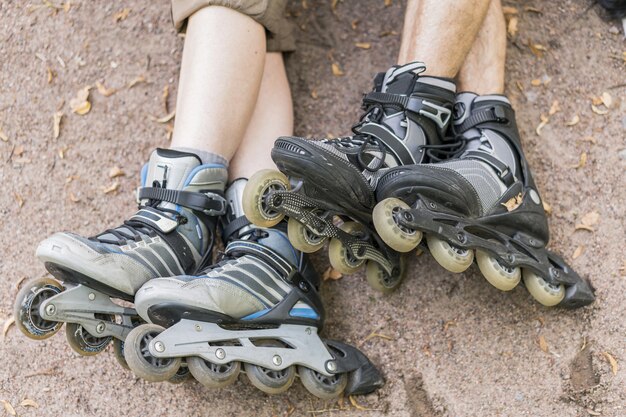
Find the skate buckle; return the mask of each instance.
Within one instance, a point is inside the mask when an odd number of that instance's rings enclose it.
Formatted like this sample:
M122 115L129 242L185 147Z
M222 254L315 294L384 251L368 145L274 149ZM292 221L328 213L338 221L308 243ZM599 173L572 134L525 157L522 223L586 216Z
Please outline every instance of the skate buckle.
M220 216L226 214L227 208L227 202L225 198L217 194L211 192L207 192L203 194L211 200L220 204L220 208L204 209L203 211L206 215L211 216Z
M428 111L423 108L419 110L419 114L434 121L441 130L443 130L450 120L452 113L450 109L443 107L431 102L426 100L422 100L422 105L427 107L432 111Z
M497 122L501 123L505 123L508 121L505 110L500 106L497 106L493 107L494 116L495 116Z

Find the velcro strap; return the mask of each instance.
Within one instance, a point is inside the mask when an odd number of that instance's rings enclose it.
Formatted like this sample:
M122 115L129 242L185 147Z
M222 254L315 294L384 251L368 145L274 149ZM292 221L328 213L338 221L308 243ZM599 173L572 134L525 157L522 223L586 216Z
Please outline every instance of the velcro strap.
M503 106L494 106L494 107L473 113L461 123L454 126L454 129L457 134L460 134L483 123L489 122L506 123L510 118L507 109Z
M489 165L497 172L499 177L505 184L508 188L512 185L514 181L514 177L512 172L510 168L505 164L496 158L484 152L476 151L469 151L465 153L465 157L472 159L479 160Z
M244 215L235 219L226 225L223 229L222 240L225 241L229 241L232 235L239 230L251 224L251 223Z
M176 204L194 210L203 212L210 216L217 216L225 214L227 205L225 198L215 193L208 192L206 193L182 191L155 187L143 187L138 189L138 199L141 200L145 199L161 201Z
M237 240L229 243L225 249L225 253L228 255L234 256L246 254L252 255L264 261L279 273L283 277L289 282L296 271L296 269L280 255L271 249L258 243L250 241Z
M430 101L419 98L418 97L378 92L371 92L364 95L363 100L364 105L373 104L381 104L385 106L391 107L401 111L408 111L430 119L435 122L440 129L444 130L448 124L451 118L451 109L438 105Z

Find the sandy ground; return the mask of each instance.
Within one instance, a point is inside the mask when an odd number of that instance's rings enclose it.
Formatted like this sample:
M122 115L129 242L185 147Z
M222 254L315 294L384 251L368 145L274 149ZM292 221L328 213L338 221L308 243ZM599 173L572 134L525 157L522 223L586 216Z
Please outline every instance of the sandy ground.
M384 297L367 288L362 273L324 284L323 291L329 318L325 334L359 346L382 369L388 383L378 393L356 399L367 411L354 408L347 399L333 415L438 416L626 416L626 331L625 224L626 112L624 39L614 23L603 21L588 0L505 2L519 9L517 35L508 43L507 90L517 110L526 152L545 200L551 205L552 246L597 287L597 303L576 312L542 308L521 287L505 294L488 285L475 267L460 275L445 272L428 255L411 259L409 277L398 292ZM73 2L68 13L40 6L41 2L0 2L0 127L8 139L0 142L0 182L5 186L0 203L0 323L9 317L20 279L46 275L33 256L37 242L57 230L70 230L89 235L115 224L133 211L137 173L154 146L168 146L166 125L153 120L166 114L162 101L163 87L170 86L169 106L173 108L183 40L174 34L167 1ZM88 358L73 353L64 340L64 331L43 342L28 341L12 326L0 341L0 399L10 402L21 416L216 416L220 415L305 416L340 406L312 398L298 383L285 395L269 397L253 388L243 377L229 389L209 392L195 382L179 386L144 383L119 367L110 353ZM397 52L405 2L395 1L387 8L382 0L360 2L344 0L332 14L329 2L291 2L290 10L298 24L298 51L287 58L288 70L294 93L298 135L345 134L359 113L360 94L370 88L372 74L393 64ZM70 112L69 102L80 89L97 81L120 91L107 98L92 90L92 111L83 117ZM592 99L607 91L613 103L605 116L592 112ZM107 175L114 165L126 171L116 192L105 194L103 190L116 182ZM600 216L592 231L574 230L585 214L596 211ZM538 136L535 129L557 99L560 107ZM55 111L64 113L58 139L53 133ZM332 76L330 54L346 74L342 77ZM547 48L541 58L531 53L528 42ZM37 401L39 408L18 406L26 398ZM114 15L129 7L128 17L116 23ZM371 42L370 50L356 49L354 42ZM325 256L316 256L320 271L328 266ZM128 84L141 75L146 81L127 89ZM372 331L389 337L365 340ZM618 363L614 375L607 354ZM584 166L576 168L583 152L587 156ZM565 125L578 114L579 124Z

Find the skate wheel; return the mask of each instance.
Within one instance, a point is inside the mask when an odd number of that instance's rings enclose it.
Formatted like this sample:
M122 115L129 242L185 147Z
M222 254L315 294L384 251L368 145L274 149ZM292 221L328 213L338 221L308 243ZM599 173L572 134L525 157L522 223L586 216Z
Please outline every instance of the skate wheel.
M166 381L175 376L180 367L181 362L181 358L157 358L151 355L149 349L149 345L152 339L162 332L164 328L160 326L152 324L143 324L133 329L128 335L124 343L124 356L128 365L135 375L150 382L159 382Z
M66 336L68 344L74 351L82 356L92 356L104 351L113 338L111 337L113 336L99 337L94 336L85 329L82 325L74 323L66 323Z
M278 171L270 169L265 169L254 174L248 181L244 190L242 200L243 208L245 215L251 222L260 227L271 227L276 225L284 218L284 214L267 207L265 200L267 195L273 191L289 190L290 186L287 177L282 173Z
M130 369L124 357L124 341L123 341L119 339L114 339L112 344L113 346L113 352L114 356L117 361L124 369L129 370L131 370Z
M409 210L410 206L400 199L394 198L387 198L376 205L373 210L372 217L374 225L381 239L391 248L399 252L409 252L415 248L420 242L422 238L422 232L415 230L409 229L399 225L398 218L402 209Z
M298 366L298 372L301 381L305 388L312 394L321 399L332 399L338 397L344 390L348 382L348 377L346 373L336 374L329 377L303 366Z
M181 365L174 376L166 381L174 385L181 384L191 379L192 379L192 375L189 369L185 360L181 360Z
M554 285L547 282L542 278L530 270L524 268L523 275L524 283L530 294L540 303L545 306L551 307L560 303L565 296L565 288L563 284L558 285Z
M474 252L471 250L459 248L452 245L446 241L433 236L426 236L428 248L432 255L439 264L446 269L452 272L459 273L467 270L472 263L474 258Z
M187 364L191 373L196 380L206 387L213 389L225 387L235 382L237 379L241 369L241 363L237 361L233 361L225 364L216 364L199 357L187 357Z
M406 269L406 257L401 255L399 264L391 277L376 261L368 261L366 268L366 279L371 288L382 293L389 293L395 290L403 281Z
M343 274L349 275L354 273L364 265L366 259L359 259L353 256L346 246L337 238L332 238L330 241L328 250L330 263L334 269ZM356 222L345 222L340 227L341 230L355 236L363 232L364 226Z
M318 236L297 220L293 218L289 218L288 223L288 237L295 249L305 253L312 253L317 251L323 246L326 240L326 236Z
M292 384L296 376L296 370L295 366L289 366L281 370L273 370L269 369L249 363L244 363L244 368L247 376L253 386L268 394L277 394L287 391ZM275 340L260 340L255 344L259 346L284 347L284 344Z
M36 340L40 340L48 338L54 335L61 327L64 323L60 322L46 320L40 316L39 308L44 301L60 293L64 290L63 286L56 280L51 278L35 278L26 282L18 293L14 304L13 315L15 319L16 326L26 337Z
M491 256L486 252L481 250L476 250L476 258L479 269L487 281L492 285L502 291L509 291L515 288L519 283L521 279L521 271L520 267L510 268L502 265L495 257Z

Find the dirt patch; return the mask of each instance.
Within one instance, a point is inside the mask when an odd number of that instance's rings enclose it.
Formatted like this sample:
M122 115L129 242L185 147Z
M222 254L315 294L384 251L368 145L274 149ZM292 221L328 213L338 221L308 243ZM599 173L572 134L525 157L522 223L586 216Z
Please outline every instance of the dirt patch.
M421 375L412 375L405 379L404 385L407 396L406 406L411 416L412 417L437 417L442 415L435 410L424 385L423 379Z
M592 355L591 344L587 344L573 359L570 364L570 383L573 390L580 391L590 389L598 385L600 381L599 375L598 375L593 366L593 359Z

